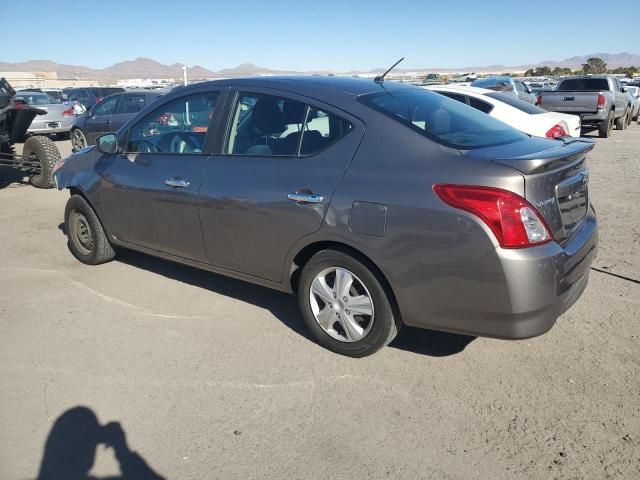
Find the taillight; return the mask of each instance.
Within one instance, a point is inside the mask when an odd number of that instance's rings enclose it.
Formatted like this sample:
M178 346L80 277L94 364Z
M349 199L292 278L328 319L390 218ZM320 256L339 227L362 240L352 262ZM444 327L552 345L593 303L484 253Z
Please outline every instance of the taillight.
M63 111L63 116L73 116L74 114L73 108L69 108Z
M597 103L597 108L600 109L604 109L606 101L604 94L600 93L598 96Z
M437 196L446 204L473 214L480 218L491 230L502 248L523 248L542 244L551 241L553 237L546 224L532 205L519 195L506 190L490 187L444 184L435 184L433 189Z
M12 101L11 99L11 108L15 110L27 110L29 109L29 105L25 102L22 100L17 99L13 99Z
M546 138L560 138L564 137L569 136L568 129L567 125L562 121L554 126L546 132Z
M542 95L539 95L537 96L536 105L541 105L542 103L542 97L543 99Z

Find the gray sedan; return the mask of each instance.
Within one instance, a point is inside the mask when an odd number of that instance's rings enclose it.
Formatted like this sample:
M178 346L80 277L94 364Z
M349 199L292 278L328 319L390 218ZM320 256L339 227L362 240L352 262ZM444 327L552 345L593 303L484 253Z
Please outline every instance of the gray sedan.
M35 117L28 129L26 134L63 134L69 132L75 119L73 109L68 105L63 104L60 100L55 99L44 93L29 91L18 91L14 97L47 112L46 114Z
M142 110L115 133L99 136L96 145L71 155L55 171L57 188L71 191L64 215L69 249L80 262L93 265L112 260L120 246L298 295L302 318L319 343L335 352L356 357L371 354L392 340L402 325L505 338L525 338L545 333L585 290L598 242L597 218L589 200L586 155L595 145L588 139L555 140L532 138L467 105L423 89L390 82L334 77L266 77L212 81L176 89ZM229 341L242 341L240 334Z

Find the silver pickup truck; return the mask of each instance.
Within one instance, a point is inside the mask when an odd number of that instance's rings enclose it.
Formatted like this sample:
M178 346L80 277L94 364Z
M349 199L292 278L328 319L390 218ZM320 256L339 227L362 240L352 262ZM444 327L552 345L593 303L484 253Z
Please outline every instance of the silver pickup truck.
M580 76L578 77L569 77L562 80L555 91L543 91L539 93L537 100L539 106L549 111L579 115L583 126L592 126L598 128L599 136L604 138L609 137L614 124L620 130L626 128L631 108L624 88L616 78L607 76Z

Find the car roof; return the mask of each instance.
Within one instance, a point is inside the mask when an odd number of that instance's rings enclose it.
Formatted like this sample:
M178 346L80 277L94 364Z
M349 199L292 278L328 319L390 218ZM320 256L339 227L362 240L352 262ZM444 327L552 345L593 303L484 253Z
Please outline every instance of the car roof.
M411 85L396 82L386 81L382 84L377 83L372 79L353 77L331 76L265 76L261 77L246 77L216 80L194 84L186 87L178 87L171 91L183 90L205 85L210 86L230 85L237 86L256 86L289 90L294 93L301 93L316 89L333 90L355 96L388 90L395 90L403 88L411 88Z

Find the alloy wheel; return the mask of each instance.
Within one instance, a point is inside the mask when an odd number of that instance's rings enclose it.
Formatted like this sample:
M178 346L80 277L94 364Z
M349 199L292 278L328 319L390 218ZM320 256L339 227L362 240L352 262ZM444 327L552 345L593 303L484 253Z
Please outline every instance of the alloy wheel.
M311 284L310 291L310 307L318 324L330 337L343 342L355 342L361 340L370 332L374 319L374 307L372 298L367 288L357 276L345 268L337 267L329 267L318 273Z

